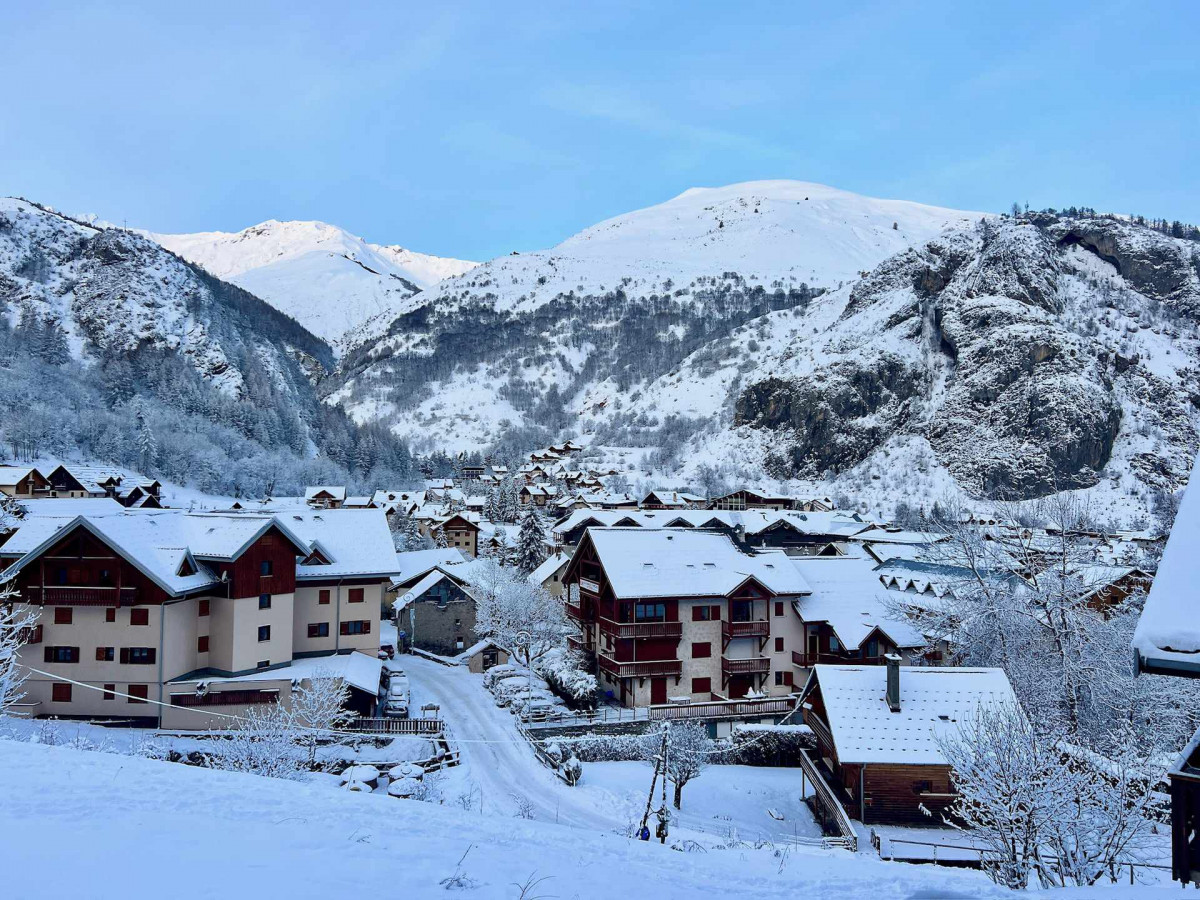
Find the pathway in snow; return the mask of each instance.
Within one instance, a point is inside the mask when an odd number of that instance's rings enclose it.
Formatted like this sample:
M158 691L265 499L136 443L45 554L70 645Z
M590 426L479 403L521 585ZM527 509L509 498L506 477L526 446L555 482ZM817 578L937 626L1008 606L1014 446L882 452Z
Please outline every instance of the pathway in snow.
M412 710L426 703L437 703L449 728L451 740L456 742L465 771L455 773L455 787L447 789L446 803L455 801L451 794L467 790L469 781L481 792L483 813L513 817L518 813L520 797L529 800L536 820L561 823L594 830L626 832L629 823L616 804L597 803L595 794L588 796L564 783L542 765L517 729L511 712L496 705L479 678L463 667L448 667L409 654L396 659L409 676Z

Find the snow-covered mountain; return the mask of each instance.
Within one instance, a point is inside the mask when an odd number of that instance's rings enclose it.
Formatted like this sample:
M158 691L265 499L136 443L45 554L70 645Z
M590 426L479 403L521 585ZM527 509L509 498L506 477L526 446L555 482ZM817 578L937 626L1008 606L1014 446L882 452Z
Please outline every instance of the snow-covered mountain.
M315 334L337 346L349 332L378 317L394 314L402 301L448 277L459 275L475 267L475 262L425 255L401 247L374 245L335 226L320 222L270 220L235 233L209 232L190 234L146 234L165 248L252 293L293 318Z
M582 405L619 411L624 395L667 371L691 352L750 319L776 309L792 308L855 277L897 252L926 241L948 227L968 225L982 215L899 201L873 199L802 181L765 181L688 191L663 204L610 219L583 231L550 250L499 258L405 300L393 321L375 320L379 333L359 332L364 341L344 358L344 384L331 396L361 421L383 419L407 436L460 446L485 445L515 428L577 426Z

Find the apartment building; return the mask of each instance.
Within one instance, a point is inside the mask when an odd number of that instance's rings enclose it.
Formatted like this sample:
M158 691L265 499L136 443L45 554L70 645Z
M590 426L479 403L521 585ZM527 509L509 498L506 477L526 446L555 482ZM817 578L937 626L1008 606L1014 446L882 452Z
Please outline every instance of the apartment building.
M379 680L378 624L383 592L398 569L384 514L379 510L303 510L272 513L189 513L172 510L123 510L109 514L31 517L0 547L0 561L8 565L0 577L18 590L17 607L38 612L38 621L20 659L30 670L21 710L28 715L121 720L174 728L216 728L229 720L220 718L257 703L289 702L291 689L313 673L320 659L351 686L356 710L371 713ZM347 653L363 659L342 660Z
M790 649L780 632L784 621L796 622L793 602L811 591L786 554L776 551L758 552L726 533L689 529L634 527L587 528L563 576L568 614L579 626L581 634L571 642L590 658L604 694L626 706L650 706L675 701L707 701L792 693L794 677Z

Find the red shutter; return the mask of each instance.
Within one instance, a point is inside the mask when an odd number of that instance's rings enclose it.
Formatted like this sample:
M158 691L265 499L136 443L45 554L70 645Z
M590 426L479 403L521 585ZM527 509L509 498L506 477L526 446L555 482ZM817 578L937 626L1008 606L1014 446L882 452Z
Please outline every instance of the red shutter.
M363 622L363 634L371 634L371 624L369 620Z
M776 601L774 605L775 607L775 616L780 617L784 616L784 603L781 601Z
M364 601L364 588L349 588L349 603L359 603Z
M119 660L121 664L129 664L129 648L123 647L120 649Z
M106 647L96 647L96 661L105 661L106 657Z
M693 642L691 646L691 655L693 659L706 658L711 657L711 644L707 642Z
M116 618L116 609L112 607L105 609L105 621L110 623L115 622Z
M53 658L54 650L52 647L48 646L44 648L44 662L47 663L53 662Z
M721 608L718 604L711 607L711 619L714 621L719 621L721 618Z
M206 636L199 636L197 643L197 652L204 653L209 651L209 636L205 635Z
M73 611L71 607L56 607L54 611L54 624L72 624L73 620Z
M776 652L784 652L784 639L781 637L776 637L774 644L774 648Z
M349 622L341 622L340 625L340 635L349 635Z
M205 617L210 615L210 601L207 599L202 599L198 601L198 617Z
M52 700L55 702L70 702L72 698L72 685L65 683L56 683L52 685Z
M330 591L326 589L321 589L323 590L319 590L319 604L330 604Z

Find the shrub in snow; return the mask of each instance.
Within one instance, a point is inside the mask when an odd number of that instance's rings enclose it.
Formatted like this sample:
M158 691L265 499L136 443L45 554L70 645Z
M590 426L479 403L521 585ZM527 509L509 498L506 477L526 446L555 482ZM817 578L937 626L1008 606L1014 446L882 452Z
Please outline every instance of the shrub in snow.
M330 732L346 725L353 717L346 707L350 699L350 690L341 679L325 669L317 669L310 678L308 684L293 690L289 712L299 742L307 748L309 768L315 768L318 742L332 738Z
M289 712L275 703L248 708L236 726L227 730L212 732L208 757L209 764L215 768L280 778L299 779L306 768L306 756L296 743L296 732Z
M415 779L411 778L403 778L389 783L387 792L391 796L404 799L412 799L421 789L421 783Z
M13 604L19 599L19 593L11 581L0 587L0 716L4 715L11 706L24 697L22 687L27 677L18 665L17 654L28 638L36 624L37 612L18 612Z
M583 705L594 706L597 689L596 677L582 669L583 661L579 654L566 648L560 647L548 651L535 661L533 670L543 677L554 691L567 699Z

